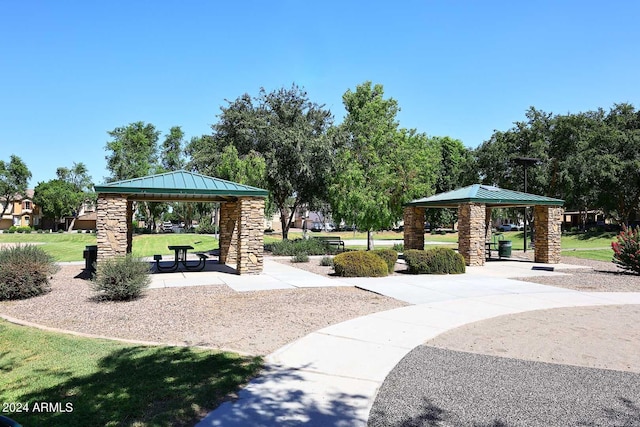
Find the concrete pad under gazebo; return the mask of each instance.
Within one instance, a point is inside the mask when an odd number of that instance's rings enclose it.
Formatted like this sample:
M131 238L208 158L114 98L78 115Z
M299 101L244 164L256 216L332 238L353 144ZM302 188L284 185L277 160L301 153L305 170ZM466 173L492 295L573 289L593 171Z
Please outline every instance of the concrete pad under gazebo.
M237 274L256 274L262 272L263 267L264 207L268 192L265 190L191 172L181 170L173 172L114 182L94 187L98 195L97 210L97 256L98 260L130 253L132 249L133 227L133 201L174 202L220 202L220 263L236 264Z
M414 200L406 204L404 210L404 249L424 249L424 232L425 212L426 208L458 208L458 237L459 253L463 255L468 266L480 266L485 264L485 243L491 240L491 209L533 206L534 220L535 262L546 263L559 263L561 250L561 227L564 200L498 188L493 186L475 184L470 186L424 198Z

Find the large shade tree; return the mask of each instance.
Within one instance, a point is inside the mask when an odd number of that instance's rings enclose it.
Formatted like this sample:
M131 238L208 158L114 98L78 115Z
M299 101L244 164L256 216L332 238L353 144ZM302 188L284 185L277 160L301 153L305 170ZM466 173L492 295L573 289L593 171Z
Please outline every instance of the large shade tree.
M34 203L39 206L44 217L53 220L55 224L55 230L64 217L73 215L74 210L78 205L82 203L84 195L80 192L78 192L75 186L71 182L59 179L55 179L45 182L41 182L35 187L34 194Z
M359 229L368 231L368 250L373 248L373 231L390 227L402 217L402 204L415 197L432 194L438 158L438 152L425 134L399 129L396 117L399 110L397 100L384 98L383 85L366 82L357 86L355 91L348 90L342 97L347 114L335 133L340 143L336 155L336 168L329 189L329 193L334 219L355 225Z
M60 167L56 170L56 174L59 180L69 183L72 187L76 194L72 197L65 197L70 203L75 201L75 206L72 207L71 214L73 218L69 226L68 231L73 231L75 222L80 214L85 203L94 203L96 198L93 189L93 183L91 177L88 173L88 169L84 163L74 163L71 168L64 167ZM67 186L65 186L65 191Z
M26 196L26 192L29 180L33 176L21 158L15 155L11 155L8 163L0 159L0 204L1 208L0 218L2 218L8 209L12 205L15 200L19 200Z
M309 100L307 93L296 85L268 92L263 88L256 97L245 94L221 108L218 122L213 127L213 135L192 140L188 151L191 156L191 167L200 172L230 177L235 176L238 181L268 189L272 203L280 214L283 238L287 238L295 210L323 197L326 191L326 181L333 164L333 140L326 135L332 123L332 114L322 106Z

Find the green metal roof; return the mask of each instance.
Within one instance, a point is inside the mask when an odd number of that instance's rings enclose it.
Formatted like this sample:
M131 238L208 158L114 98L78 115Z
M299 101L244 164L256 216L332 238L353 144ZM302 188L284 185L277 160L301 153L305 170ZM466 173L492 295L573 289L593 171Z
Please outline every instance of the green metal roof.
M243 196L265 197L269 194L267 190L237 183L182 170L177 171L108 183L94 187L97 193L111 193L135 195L135 199L156 200L198 199L205 200L223 200Z
M408 206L431 207L435 208L456 207L462 203L482 203L488 206L511 207L542 205L563 206L564 200L509 190L487 185L475 184L470 186L458 189L428 197L414 200L405 204Z

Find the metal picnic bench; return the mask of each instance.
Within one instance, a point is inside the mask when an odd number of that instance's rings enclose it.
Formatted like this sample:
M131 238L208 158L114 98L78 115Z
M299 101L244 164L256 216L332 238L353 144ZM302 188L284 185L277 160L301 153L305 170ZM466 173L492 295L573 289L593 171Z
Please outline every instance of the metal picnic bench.
M329 246L335 246L339 251L341 247L343 252L345 249L345 243L341 238L340 236L313 236L313 238L319 240L323 242Z
M194 254L199 258L198 264L188 264L187 259L187 250L195 248L189 245L174 245L168 247L169 250L173 250L175 254L173 264L168 267L163 267L159 264L162 259L162 255L154 255L154 259L156 263L156 268L158 272L175 272L181 263L185 269L192 271L200 271L204 269L208 256L202 253L198 253Z

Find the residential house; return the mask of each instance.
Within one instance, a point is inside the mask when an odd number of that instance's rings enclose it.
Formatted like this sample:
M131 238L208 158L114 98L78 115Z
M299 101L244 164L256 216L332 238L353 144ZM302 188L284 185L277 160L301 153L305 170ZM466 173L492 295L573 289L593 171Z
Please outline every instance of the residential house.
M34 190L27 190L26 197L18 196L8 207L5 213L0 220L0 230L6 230L13 226L29 226L33 228L36 228L40 226L41 218L41 213L39 208L32 201ZM3 200L0 200L0 213L7 201Z

